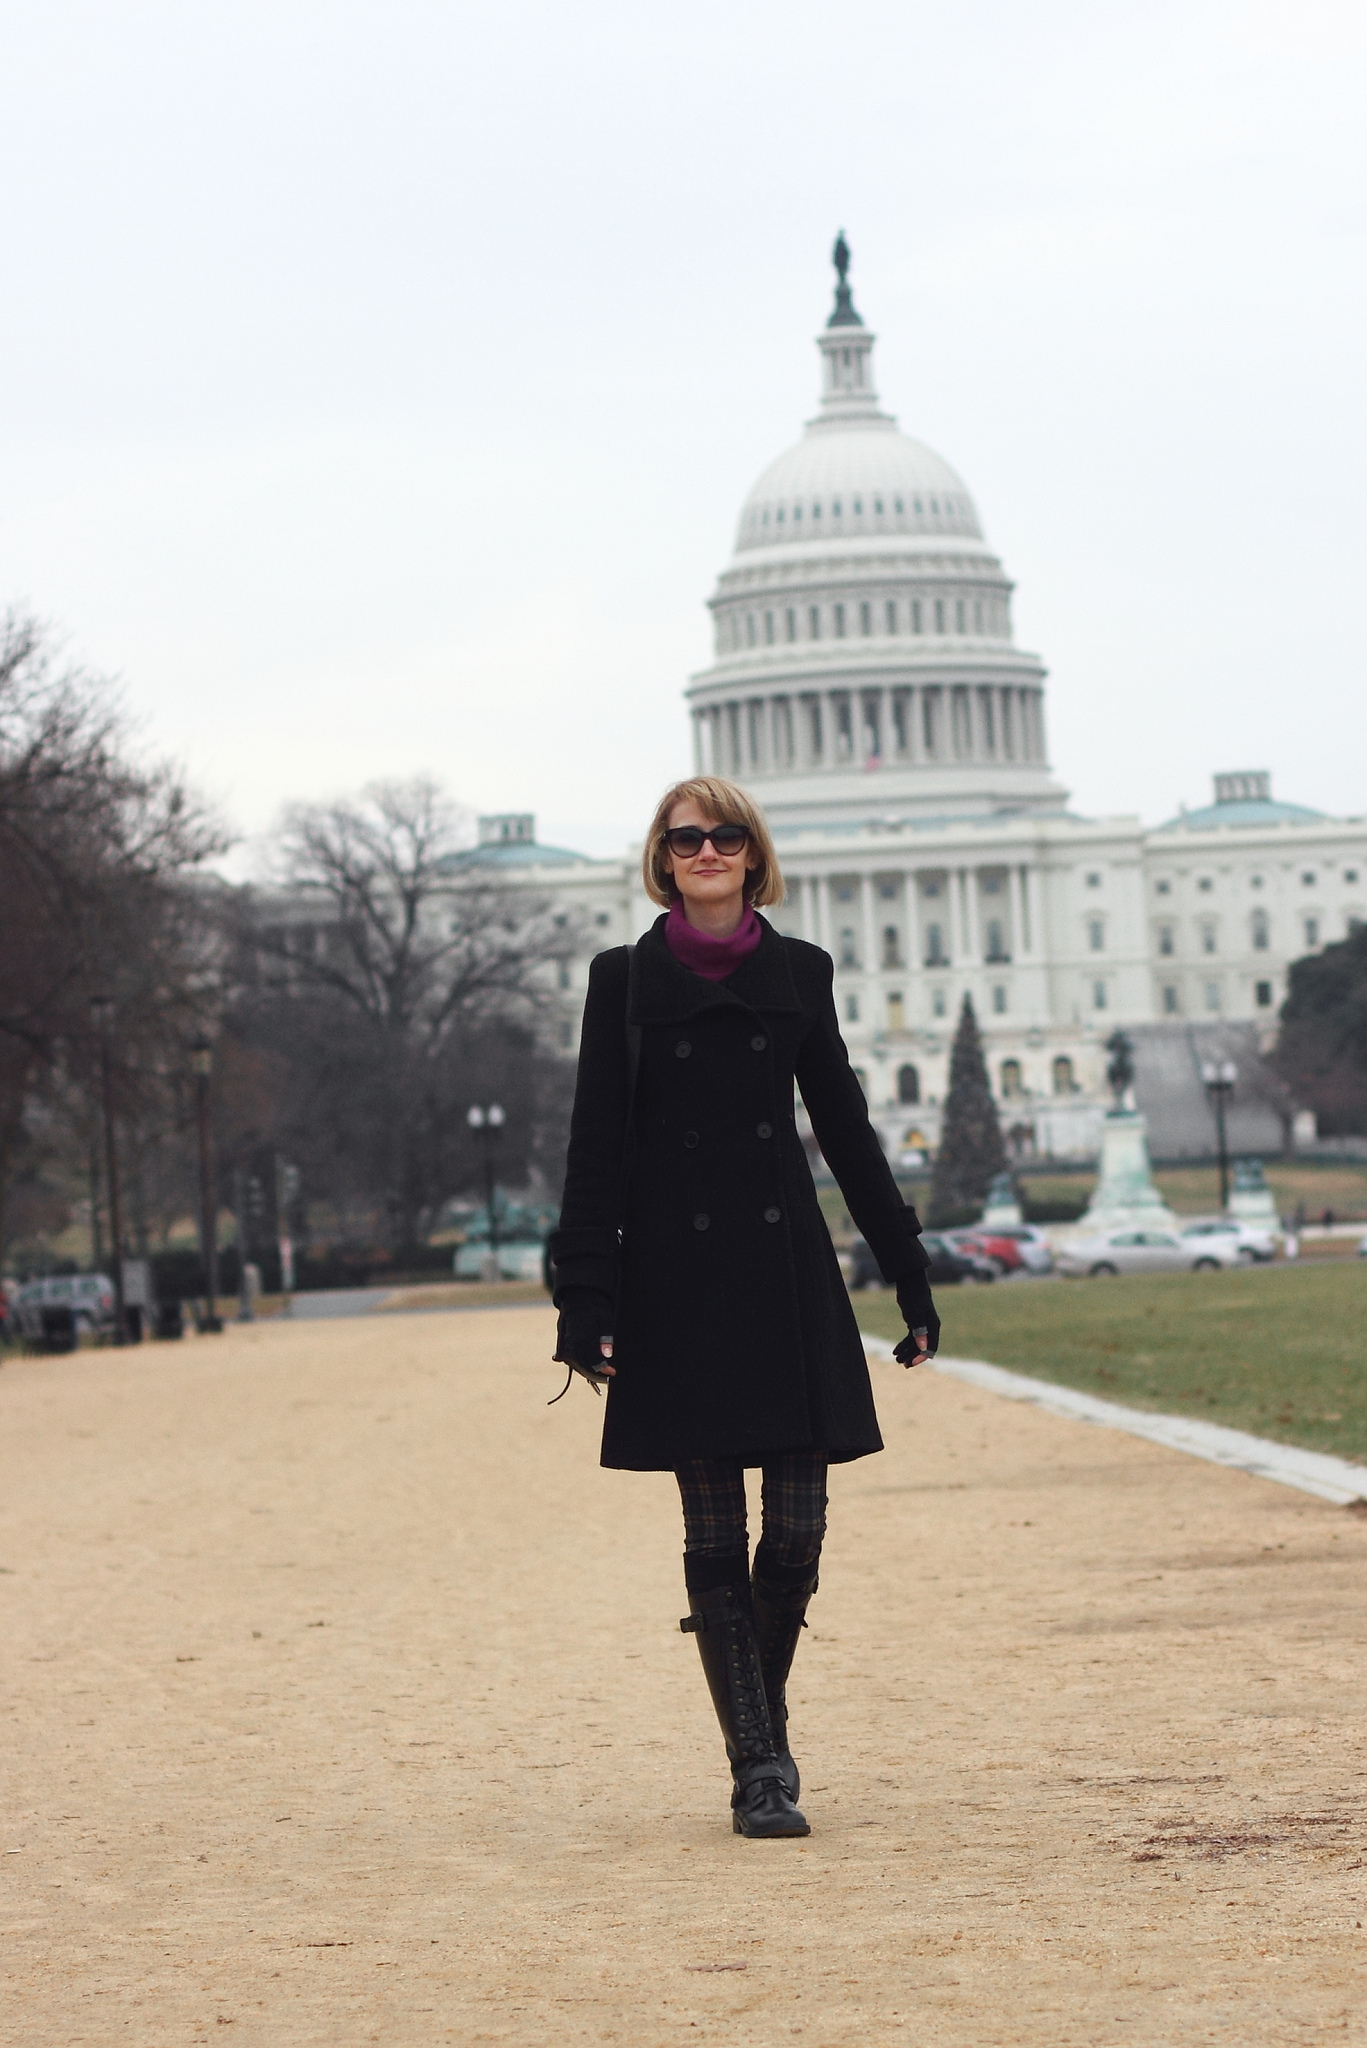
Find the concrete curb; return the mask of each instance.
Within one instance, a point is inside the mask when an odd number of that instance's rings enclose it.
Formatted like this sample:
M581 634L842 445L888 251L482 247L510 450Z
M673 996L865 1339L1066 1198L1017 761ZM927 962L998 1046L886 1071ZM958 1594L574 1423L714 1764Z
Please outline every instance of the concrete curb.
M1367 1466L1267 1440L1251 1434L1184 1417L1137 1411L1072 1389L1011 1372L982 1361L936 1357L933 1370L1006 1398L1033 1403L1049 1412L1130 1433L1178 1451L1292 1487L1340 1505L1367 1500ZM887 1340L861 1333L869 1356L892 1360L894 1346Z

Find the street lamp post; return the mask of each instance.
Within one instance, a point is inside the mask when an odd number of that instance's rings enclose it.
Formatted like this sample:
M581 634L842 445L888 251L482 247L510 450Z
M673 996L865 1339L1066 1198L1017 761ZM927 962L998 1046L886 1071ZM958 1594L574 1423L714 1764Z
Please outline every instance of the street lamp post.
M106 995L95 995L90 1000L91 1023L99 1038L107 1188L112 1256L115 1317L114 1343L124 1345L127 1334L123 1268L123 1237L121 1224L112 1077L111 1042L115 1010L113 999Z
M212 1046L207 1038L201 1034L191 1046L191 1062L195 1078L199 1165L201 1258L205 1278L206 1298L201 1327L205 1333L220 1333L223 1326L217 1313L218 1271L216 1202L214 1198L210 1140L210 1084L213 1060Z
M1232 1061L1225 1059L1219 1062L1207 1061L1202 1065L1202 1079L1215 1113L1216 1122L1220 1186L1220 1205L1222 1213L1227 1209L1229 1194L1229 1168L1226 1121L1226 1105L1237 1078L1237 1069Z
M488 1217L492 1276L498 1279L498 1230L495 1201L496 1194L494 1149L498 1142L505 1119L504 1109L496 1103L487 1107L471 1106L467 1114L467 1123L483 1149L486 1207Z

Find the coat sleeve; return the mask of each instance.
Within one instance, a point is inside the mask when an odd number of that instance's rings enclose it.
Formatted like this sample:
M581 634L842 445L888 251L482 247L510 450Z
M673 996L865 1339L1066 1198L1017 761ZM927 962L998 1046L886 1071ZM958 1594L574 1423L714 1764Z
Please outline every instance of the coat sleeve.
M599 954L591 964L581 1031L581 1041L559 1226L549 1240L556 1271L555 1303L562 1307L570 1290L591 1289L614 1298L617 1290L622 1199L623 1154L626 1140L628 1068L625 1007L627 995L628 958L626 947Z
M836 1179L855 1224L870 1247L886 1280L894 1285L930 1264L920 1240L921 1225L914 1209L904 1201L870 1120L863 1090L853 1070L838 1026L833 995L833 962L824 953L820 956L822 977L815 1022L803 1041L795 1067L795 1076L820 1149Z

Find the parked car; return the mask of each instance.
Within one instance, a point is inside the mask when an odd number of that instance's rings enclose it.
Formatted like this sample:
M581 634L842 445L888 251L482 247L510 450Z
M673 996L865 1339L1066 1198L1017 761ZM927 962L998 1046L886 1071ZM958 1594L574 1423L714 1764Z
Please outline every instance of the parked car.
M921 1241L930 1257L928 1277L932 1287L953 1284L988 1282L998 1278L1000 1270L994 1261L976 1252L960 1251L939 1234L923 1234ZM857 1237L847 1251L839 1255L842 1271L851 1292L888 1286L867 1241Z
M1046 1274L1052 1271L1054 1262L1052 1247L1042 1231L1035 1226L1023 1225L970 1226L947 1233L948 1241L961 1250L971 1249L997 1261L1002 1270L1008 1272L1022 1270L1035 1274Z
M1272 1232L1235 1219L1217 1218L1200 1220L1183 1227L1182 1238L1191 1240L1227 1237L1233 1239L1246 1262L1270 1262L1276 1257L1277 1240Z
M1191 1239L1158 1229L1122 1229L1071 1242L1058 1254L1058 1268L1064 1275L1098 1277L1137 1273L1217 1270L1245 1264L1238 1242L1227 1236Z
M74 1340L87 1333L111 1329L114 1321L114 1288L112 1279L103 1274L76 1274L34 1279L19 1285L10 1312L24 1338L37 1343L69 1327Z

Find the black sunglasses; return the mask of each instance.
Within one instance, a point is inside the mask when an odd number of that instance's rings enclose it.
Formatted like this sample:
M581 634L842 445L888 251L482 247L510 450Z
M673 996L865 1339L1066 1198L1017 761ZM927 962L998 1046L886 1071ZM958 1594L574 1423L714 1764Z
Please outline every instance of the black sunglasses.
M747 827L737 824L722 824L706 830L695 826L683 826L667 829L664 835L665 842L672 854L685 858L693 858L710 841L716 853L723 856L733 856L745 848L750 836Z

